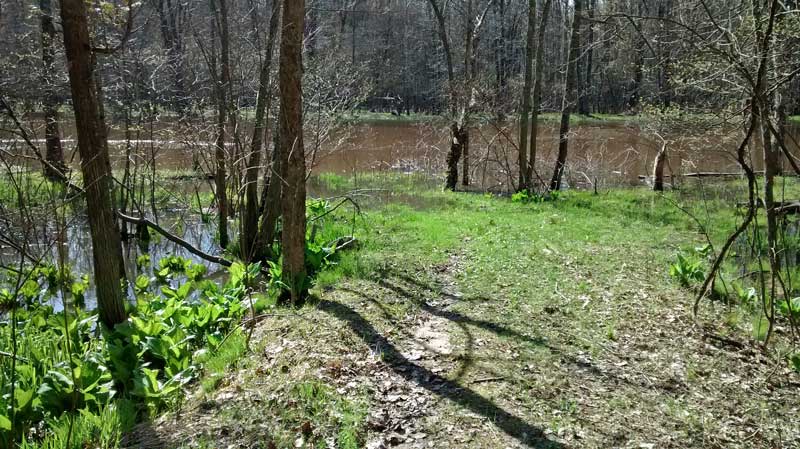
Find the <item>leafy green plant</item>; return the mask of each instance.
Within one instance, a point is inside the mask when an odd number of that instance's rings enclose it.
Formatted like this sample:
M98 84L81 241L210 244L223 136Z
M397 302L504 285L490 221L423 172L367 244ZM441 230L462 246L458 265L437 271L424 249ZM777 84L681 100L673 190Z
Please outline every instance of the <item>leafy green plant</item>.
M521 191L513 193L511 197L512 202L517 203L526 203L528 202L532 199L529 195L527 190L521 190Z
M702 261L696 259L690 256L687 256L682 253L678 253L676 257L676 262L670 265L669 273L671 277L678 281L683 287L690 287L693 283L702 281L705 277L705 274Z
M128 320L111 330L103 330L98 334L97 315L80 309L56 313L43 301L49 293L36 282L26 286L26 294L37 299L27 307L16 310L19 358L15 371L16 380L12 399L10 383L10 364L0 364L0 425L0 441L5 445L24 442L26 431L43 420L52 428L43 441L58 441L58 431L63 415L67 414L84 420L102 413L119 398L133 398L151 411L156 411L180 399L179 391L188 383L197 378L202 366L196 356L205 348L218 348L246 312L243 302L247 285L258 275L261 267L237 264L231 271L228 282L222 288L211 282L187 280L176 287L163 286L158 292L150 292L150 280L144 276L137 278L134 288L138 301ZM179 258L171 258L159 265L168 272L193 270L194 264ZM11 331L9 319L0 322L0 347L10 347Z
M800 319L800 297L796 297L789 300L783 300L777 303L778 309L784 316L792 318L794 320Z
M800 373L800 352L792 354L789 358L789 361L792 368L798 373Z

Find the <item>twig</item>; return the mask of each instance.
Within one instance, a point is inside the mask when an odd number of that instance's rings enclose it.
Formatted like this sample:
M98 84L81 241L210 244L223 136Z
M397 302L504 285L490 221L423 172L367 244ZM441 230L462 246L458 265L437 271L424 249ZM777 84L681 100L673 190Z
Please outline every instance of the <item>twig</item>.
M144 225L154 230L169 240L177 244L196 256L213 263L228 267L232 266L232 262L221 257L209 254L197 248L181 238L171 233L155 223L144 217L135 217L127 215L117 210L117 216L124 221L133 224L140 225Z

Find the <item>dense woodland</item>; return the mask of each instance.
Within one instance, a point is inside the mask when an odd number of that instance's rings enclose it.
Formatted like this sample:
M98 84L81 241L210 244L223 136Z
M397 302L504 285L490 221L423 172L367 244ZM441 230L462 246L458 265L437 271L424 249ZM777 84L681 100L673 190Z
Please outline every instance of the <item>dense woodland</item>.
M800 132L800 6L794 0L142 0L0 0L0 448L98 447L800 447L796 400L800 383L800 223Z

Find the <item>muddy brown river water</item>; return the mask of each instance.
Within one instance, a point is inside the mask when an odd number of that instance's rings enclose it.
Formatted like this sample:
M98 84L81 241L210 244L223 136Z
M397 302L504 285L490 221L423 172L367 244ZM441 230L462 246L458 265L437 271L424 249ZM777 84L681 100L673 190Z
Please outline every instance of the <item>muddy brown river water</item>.
M668 143L669 164L665 173L677 175L700 172L739 172L734 153L742 134L731 128L707 127L700 132L688 123L684 129L660 131L651 126L639 126L636 122L592 120L572 127L568 167L565 175L567 188L587 188L596 183L601 186L642 184L651 173L654 158L661 146L662 136ZM442 173L450 139L447 124L442 122L417 123L400 120L388 120L379 122L343 126L321 137L311 133L305 138L309 164L315 173L333 172L342 174L369 171L386 171ZM154 160L158 168L184 170L200 165L210 169L213 151L211 129L181 127L174 124L157 122L132 135L134 152L142 159ZM512 189L517 175L517 157L516 142L519 128L514 124L500 126L487 123L471 128L470 176L475 188L499 191ZM557 123L545 122L540 128L538 143L537 172L543 180L549 179L558 144ZM117 168L124 166L126 142L124 134L120 129L111 129L110 146L113 165ZM790 150L799 151L796 143L800 138L800 124L791 123L788 142ZM65 145L70 155L74 152L75 143L69 128L65 133ZM228 148L231 153L242 152L232 143ZM240 134L247 137L251 131L245 126ZM754 153L754 165L757 170L761 163ZM72 164L77 164L77 155L71 155Z
M565 183L567 188L603 187L645 184L662 141L659 135L668 142L669 164L666 173L676 175L701 172L740 172L733 155L742 133L732 129L700 132L687 128L658 133L650 127L617 121L592 121L573 126ZM362 172L420 172L439 175L444 171L450 136L445 122L414 123L397 120L341 127L324 136L308 135L306 141L309 165L315 173L332 172L345 175ZM213 155L213 129L181 128L171 123L156 123L131 136L133 160L139 163L155 163L158 169L189 170L198 165L210 172ZM501 127L491 124L482 124L471 129L470 172L474 190L510 191L517 176L516 159L517 128L514 124ZM62 255L76 273L91 273L91 255L87 224L83 216L75 216L68 227L66 240L53 246L49 224L41 224L46 234L41 241L50 240L54 260L57 255L56 248L61 248ZM197 217L184 216L186 211L163 211L162 224L185 237L188 241L209 253L219 252L213 237L216 233L214 224L201 223ZM537 172L542 180L549 179L558 144L557 123L547 122L539 128ZM217 269L162 238L147 248L154 262L164 255L177 254L207 265L211 271ZM114 168L124 167L127 143L124 132L112 128L109 139ZM133 243L125 246L129 280L141 273L151 275L152 268L136 269L135 260L144 251ZM74 134L67 126L64 144L70 163L77 168ZM0 131L0 147L10 152L19 152L25 146ZM789 149L798 152L796 141L800 139L800 125L794 122L790 128ZM0 262L16 261L13 250L0 247ZM28 158L19 158L19 164L38 171L38 162ZM33 140L42 147L41 128L33 126ZM753 167L760 168L758 151L753 151ZM234 155L243 153L232 144L227 149ZM310 194L326 193L317 191L316 183L311 183ZM89 307L93 302L93 293L88 291L87 300ZM244 129L241 135L249 135L249 130Z

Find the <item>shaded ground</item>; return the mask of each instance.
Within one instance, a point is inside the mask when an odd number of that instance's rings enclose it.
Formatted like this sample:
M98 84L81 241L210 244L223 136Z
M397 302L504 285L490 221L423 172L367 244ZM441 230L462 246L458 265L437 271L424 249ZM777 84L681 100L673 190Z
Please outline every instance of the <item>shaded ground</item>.
M571 197L558 206L525 206L474 195L431 194L443 207L423 210L392 205L370 217L370 230L376 237L342 262L343 280L324 282L315 303L296 312L280 311L262 318L253 335L254 354L240 361L215 391L193 393L180 412L173 413L140 430L138 447L350 447L389 448L617 447L628 448L669 447L800 447L800 381L778 354L788 342L788 329L779 328L774 351L763 353L747 340L746 324L729 319L734 311L719 305L704 305L703 328L692 325L690 293L676 288L666 275L666 263L678 246L697 242L697 236L662 203L641 201L641 197L598 197L591 206ZM704 328L741 343L708 338Z

